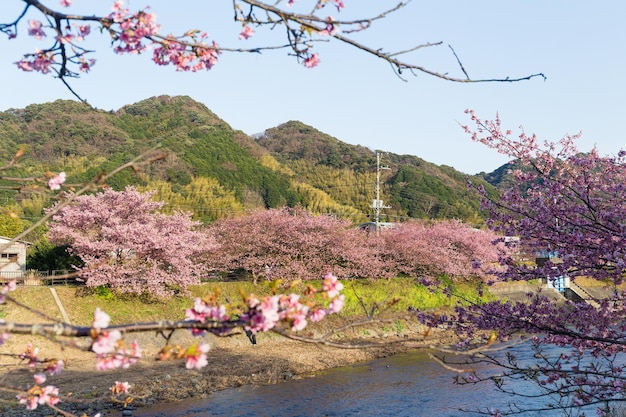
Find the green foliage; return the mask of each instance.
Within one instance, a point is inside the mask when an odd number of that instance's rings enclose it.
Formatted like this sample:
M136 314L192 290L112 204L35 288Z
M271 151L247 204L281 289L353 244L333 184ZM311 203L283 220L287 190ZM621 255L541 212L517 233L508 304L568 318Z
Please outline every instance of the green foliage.
M74 266L82 267L82 261L78 257L70 255L67 251L67 246L60 246L54 245L48 241L47 237L44 235L30 247L27 256L26 263L29 269L39 270L41 271L66 270L70 271L74 269Z
M266 148L282 162L296 160L304 160L309 161L316 165L325 165L337 169L348 168L359 172L375 166L375 155L365 147L349 145L319 131L298 121L290 121L277 127L266 130L257 140L260 145Z
M102 300L111 301L115 299L115 295L108 286L100 285L102 286L98 286L93 289L94 293L97 298Z
M480 296L478 290L481 284L477 281L475 282L453 283L442 276L442 281L447 284L453 293L460 297L449 297L442 289L434 290L426 287L413 279L399 277L386 281L361 279L344 281L345 304L343 314L350 316L357 316L369 313L375 305L378 312L388 310L394 312L406 311L410 307L425 310L454 307L461 300L467 300L473 302L483 302L490 299L490 295Z
M271 295L271 288L266 285L255 286L249 282L209 282L204 284L189 286L190 295L173 297L167 300L143 300L139 297L112 297L106 287L91 289L85 292L84 287L61 286L55 288L64 306L72 306L68 311L72 322L86 324L92 322L94 306L98 306L111 316L112 323L117 324L157 320L181 320L185 309L192 307L195 297L203 297L218 290L222 300L234 302L241 300L241 294L254 294L258 296ZM415 302L417 294L429 292L411 279L403 278L396 278L389 281L371 281L367 280L343 281L345 287L343 293L346 299L345 306L340 315L346 318L363 317L364 311L358 297L362 299L369 312L375 301L381 305L395 297L401 300L390 307L392 312L404 312L410 306L423 309L434 308L446 308L453 305L453 300L443 297L434 298L426 303L419 305ZM50 293L46 287L20 287L12 294L17 300L32 306L41 306L42 311L52 315L57 313L54 303L50 304ZM463 294L476 294L476 289L467 283L467 289L463 289ZM394 331L400 332L401 323L394 323ZM6 313L0 309L0 317Z
M163 181L153 181L146 184L140 191L152 190L156 192L152 199L156 201L163 201L167 204L159 211L170 214L175 210L192 212L194 220L209 223L227 215L235 215L243 212L244 207L237 199L233 191L225 190L216 179L205 177L191 178L189 183L183 186Z
M109 179L107 184L117 191L132 185L147 189L148 185L163 181L171 184L172 201L190 198L187 188L197 178L209 178L218 182L224 193L231 193L235 200L232 210L281 207L301 205L316 213L326 213L360 222L371 218L376 176L376 153L364 147L350 145L297 121L291 121L270 129L254 139L234 130L202 104L187 97L160 96L125 106L115 112L96 110L78 102L63 100L0 112L0 158L8 162L20 148L25 151L18 165L2 173L14 177L41 177L47 172L67 172L69 184L86 183L104 172L109 172L147 150L157 147L168 155L167 159L143 168L140 172L126 170ZM482 221L477 198L467 190L464 175L450 167L432 165L414 156L385 154L383 160L392 170L382 172L382 199L393 207L385 210L385 221L396 221L405 217L428 218L459 218L479 225ZM50 200L0 188L0 207L17 202L16 212L23 220L36 221L50 204ZM197 218L211 222L216 215L198 214ZM13 186L12 182L0 181L0 186ZM476 177L491 190L491 185Z
M26 223L14 214L10 212L4 212L0 208L0 236L7 237L11 238L14 237L24 230Z
M465 179L461 177L461 174L448 167L439 168L440 172L434 175L428 172L435 166L423 166L431 164L423 164L419 167L407 165L400 167L390 181L391 187L392 202L397 204L405 210L408 217L415 218L431 218L438 219L455 218L465 220L475 218L479 212L479 202L475 195L465 186Z

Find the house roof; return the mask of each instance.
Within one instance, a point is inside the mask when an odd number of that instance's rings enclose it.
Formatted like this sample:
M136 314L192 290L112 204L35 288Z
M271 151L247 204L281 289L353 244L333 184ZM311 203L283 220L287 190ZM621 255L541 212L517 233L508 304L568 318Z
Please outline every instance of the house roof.
M1 236L0 237L0 243L5 244L11 241L12 239L12 238ZM32 242L28 242L23 240L18 240L14 242L15 244L15 242L27 245L32 245Z

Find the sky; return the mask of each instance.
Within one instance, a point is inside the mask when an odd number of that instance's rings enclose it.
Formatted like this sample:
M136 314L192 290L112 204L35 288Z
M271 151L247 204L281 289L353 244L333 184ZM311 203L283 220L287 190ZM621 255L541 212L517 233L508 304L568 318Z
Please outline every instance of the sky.
M422 43L443 41L443 46L421 49L406 56L407 61L458 77L464 77L448 45L453 47L468 74L474 79L521 77L541 72L548 77L513 83L453 83L422 74L399 77L387 63L353 47L331 42L316 45L321 61L318 67L307 70L284 50L258 54L223 54L214 69L197 73L176 72L173 67L160 67L151 62L150 55L117 55L110 49L108 39L93 27L83 46L94 50L97 62L91 72L69 82L75 90L95 108L110 111L157 95L186 95L204 104L233 128L252 135L291 120L301 121L344 142L386 152L415 155L438 165L447 165L467 174L492 171L509 159L472 140L459 125L470 122L463 110L474 109L481 118L492 119L498 112L506 129L536 133L541 140L555 141L567 134L583 133L577 147L585 152L596 145L601 154L615 154L626 145L622 124L626 110L626 29L626 2L563 0L424 1L412 0L406 7L378 22L365 32L354 35L359 42L391 52L406 50ZM165 33L181 34L189 29L201 29L224 47L246 47L285 42L281 31L258 29L250 40L238 40L241 25L233 21L232 0L129 0L125 4L133 10L150 5ZM15 40L0 34L1 111L61 99L76 100L59 80L47 75L20 72L14 64L25 53L49 46L49 40L39 41L27 35L25 20ZM398 0L344 0L345 8L339 17L370 17L397 4ZM75 0L71 9L60 8L58 0L42 1L47 5L68 12L108 15L114 0ZM0 15L0 24L14 20L23 6L22 0L4 0ZM311 0L297 0L304 5Z

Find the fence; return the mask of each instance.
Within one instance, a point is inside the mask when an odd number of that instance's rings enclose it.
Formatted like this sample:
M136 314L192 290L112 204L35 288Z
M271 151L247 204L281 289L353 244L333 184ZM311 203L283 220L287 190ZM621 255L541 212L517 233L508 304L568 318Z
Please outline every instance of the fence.
M5 284L13 280L15 280L18 285L31 286L36 286L45 285L49 286L56 285L75 285L79 283L75 276L66 276L73 271L61 270L46 271L28 270L26 271L0 271L0 283Z

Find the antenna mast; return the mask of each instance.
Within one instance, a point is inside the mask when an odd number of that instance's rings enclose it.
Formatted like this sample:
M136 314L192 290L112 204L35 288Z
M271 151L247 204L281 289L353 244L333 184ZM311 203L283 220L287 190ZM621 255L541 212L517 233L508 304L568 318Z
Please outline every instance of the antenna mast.
M376 154L377 160L376 192L376 197L372 203L372 207L375 211L375 219L376 235L378 236L380 228L380 220L381 210L387 208L391 208L391 206L384 206L383 202L380 198L380 176L381 170L390 170L389 166L380 166L380 154L377 150Z

